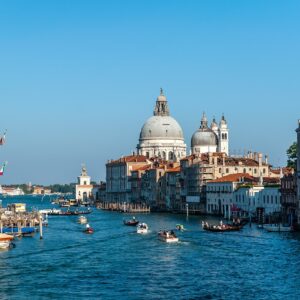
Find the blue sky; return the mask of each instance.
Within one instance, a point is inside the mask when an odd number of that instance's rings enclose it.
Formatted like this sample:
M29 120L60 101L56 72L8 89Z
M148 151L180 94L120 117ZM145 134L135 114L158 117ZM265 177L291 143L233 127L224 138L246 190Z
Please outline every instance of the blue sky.
M249 149L269 154L271 162L276 166L286 163L285 151L296 138L295 131L300 113L300 1L154 1L0 1L0 95L1 113L0 130L8 129L7 144L0 149L0 160L8 160L7 172L0 180L0 184L29 182L46 184L75 182L83 161L94 180L105 179L105 164L107 160L131 153L136 147L140 129L146 119L151 116L160 87L164 88L172 114L182 126L188 146L192 133L199 127L201 115L204 110L210 119L215 115L219 119L224 112L230 126L230 149L236 153Z

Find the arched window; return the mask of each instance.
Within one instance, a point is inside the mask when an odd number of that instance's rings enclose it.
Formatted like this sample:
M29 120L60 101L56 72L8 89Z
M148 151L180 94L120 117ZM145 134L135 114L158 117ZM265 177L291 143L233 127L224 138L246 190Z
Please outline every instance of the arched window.
M146 157L149 158L149 152L146 152Z
M163 150L162 155L163 159L166 160L166 152L164 151Z
M168 156L169 160L173 160L174 158L173 152L171 151L170 151Z

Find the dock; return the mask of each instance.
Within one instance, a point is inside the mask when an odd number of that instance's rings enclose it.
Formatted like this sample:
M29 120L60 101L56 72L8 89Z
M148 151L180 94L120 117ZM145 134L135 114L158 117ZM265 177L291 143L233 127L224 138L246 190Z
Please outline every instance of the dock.
M96 208L104 210L114 211L130 213L150 213L150 206L147 205L143 203L138 203L140 204L135 203L131 203L123 202L124 203L118 202L108 202L102 201L104 202L100 202L96 203Z

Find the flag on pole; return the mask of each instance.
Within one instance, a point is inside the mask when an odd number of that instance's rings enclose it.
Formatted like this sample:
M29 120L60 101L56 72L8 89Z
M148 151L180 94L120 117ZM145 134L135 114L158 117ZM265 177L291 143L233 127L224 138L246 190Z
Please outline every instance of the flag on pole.
M0 175L1 177L4 173L5 167L6 169L7 162L4 162L1 168L0 169Z
M0 137L0 145L4 145L6 137L6 132L8 131L6 130L3 135L4 136Z

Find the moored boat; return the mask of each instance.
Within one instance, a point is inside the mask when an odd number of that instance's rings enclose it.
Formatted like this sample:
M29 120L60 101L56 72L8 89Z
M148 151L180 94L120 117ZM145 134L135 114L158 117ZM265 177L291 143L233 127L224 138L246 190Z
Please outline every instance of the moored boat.
M11 241L13 240L13 236L1 233L0 234L0 249L8 249L12 245Z
M148 233L148 225L145 223L141 223L137 225L137 233L141 234L145 234Z
M178 237L177 237L173 231L174 230L169 231L163 230L165 231L159 231L158 235L159 239L165 242L170 243L175 243L179 241Z
M293 231L293 227L291 226L289 226L281 224L265 224L263 228L267 230L269 232L289 232Z

